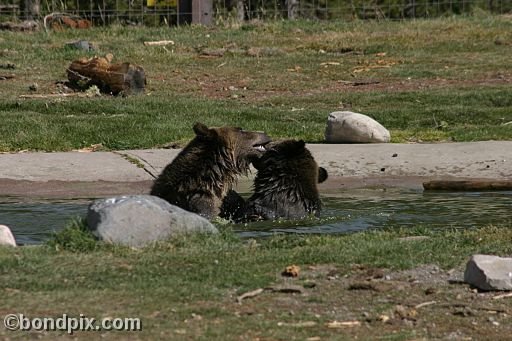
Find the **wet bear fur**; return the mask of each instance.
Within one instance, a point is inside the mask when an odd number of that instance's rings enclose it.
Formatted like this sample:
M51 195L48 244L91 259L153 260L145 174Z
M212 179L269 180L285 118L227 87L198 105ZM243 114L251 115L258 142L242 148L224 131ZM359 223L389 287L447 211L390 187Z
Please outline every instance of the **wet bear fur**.
M254 193L247 201L242 215L238 214L237 221L273 220L281 218L286 219L301 219L311 215L319 217L322 206L318 191L317 184L326 180L328 176L327 171L323 168L318 166L310 152L305 146L305 141L287 140L282 142L278 142L267 145L267 151L258 159L252 163L258 171L254 183Z
M155 181L151 190L151 194L162 198L172 204L210 219L218 216L224 198L231 189L239 176L247 173L251 160L260 156L265 151L264 145L271 141L265 133L245 131L240 128L228 127L209 128L203 124L197 122L193 128L196 136L161 173Z

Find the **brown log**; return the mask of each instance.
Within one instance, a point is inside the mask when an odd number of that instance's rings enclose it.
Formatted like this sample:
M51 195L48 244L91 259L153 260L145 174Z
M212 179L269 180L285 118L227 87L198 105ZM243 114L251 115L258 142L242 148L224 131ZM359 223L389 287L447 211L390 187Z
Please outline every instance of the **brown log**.
M512 180L435 180L431 181L422 183L425 190L440 190L463 191L471 191L494 190L512 190Z
M116 95L121 93L125 95L143 92L146 84L145 73L144 69L140 66L135 65L127 62L123 63L111 64L112 56L110 54L105 57L95 57L90 59L84 58L73 61L67 70L68 78L71 83L76 86L83 89L93 85L97 85L101 92Z

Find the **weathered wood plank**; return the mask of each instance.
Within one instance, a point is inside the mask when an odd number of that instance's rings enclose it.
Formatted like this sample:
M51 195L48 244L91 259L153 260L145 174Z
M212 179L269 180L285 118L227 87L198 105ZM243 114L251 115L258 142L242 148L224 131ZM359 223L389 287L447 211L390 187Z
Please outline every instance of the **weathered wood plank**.
M463 191L470 191L493 190L512 190L512 180L434 180L432 181L424 182L422 187L426 190L440 190Z

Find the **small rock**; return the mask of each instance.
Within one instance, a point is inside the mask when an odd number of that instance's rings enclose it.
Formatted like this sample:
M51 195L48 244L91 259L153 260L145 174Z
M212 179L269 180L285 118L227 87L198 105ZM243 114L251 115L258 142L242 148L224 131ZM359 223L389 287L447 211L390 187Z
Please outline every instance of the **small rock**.
M390 141L390 134L388 130L375 120L365 115L348 111L341 111L329 114L325 136L326 142L337 143L386 143Z
M496 290L512 290L512 258L505 258L489 255L473 255L467 264L464 276L464 281L469 284L481 290L489 291Z
M67 46L77 49L87 51L93 51L97 48L93 44L86 40L79 40L77 41L66 43Z
M132 196L121 196L105 199L96 200L89 206L87 216L88 227L98 238L107 242L135 247L142 247L153 242L165 240L182 233L215 233L219 231L208 221L204 218L175 206L160 198L148 195L134 195Z
M0 246L16 246L16 242L14 237L11 231L8 226L4 225L0 225Z

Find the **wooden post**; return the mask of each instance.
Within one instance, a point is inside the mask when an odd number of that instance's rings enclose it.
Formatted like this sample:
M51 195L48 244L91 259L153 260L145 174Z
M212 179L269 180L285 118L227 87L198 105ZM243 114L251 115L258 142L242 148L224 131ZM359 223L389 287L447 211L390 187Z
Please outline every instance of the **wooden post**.
M40 0L25 0L24 5L24 15L27 20L30 20L40 16Z
M239 22L243 22L245 19L245 13L244 0L237 0L237 18Z
M297 18L298 7L299 3L298 0L287 0L287 11L288 19L292 19L292 20Z
M213 12L213 0L192 0L192 23L194 24L211 25L213 20L212 16Z

